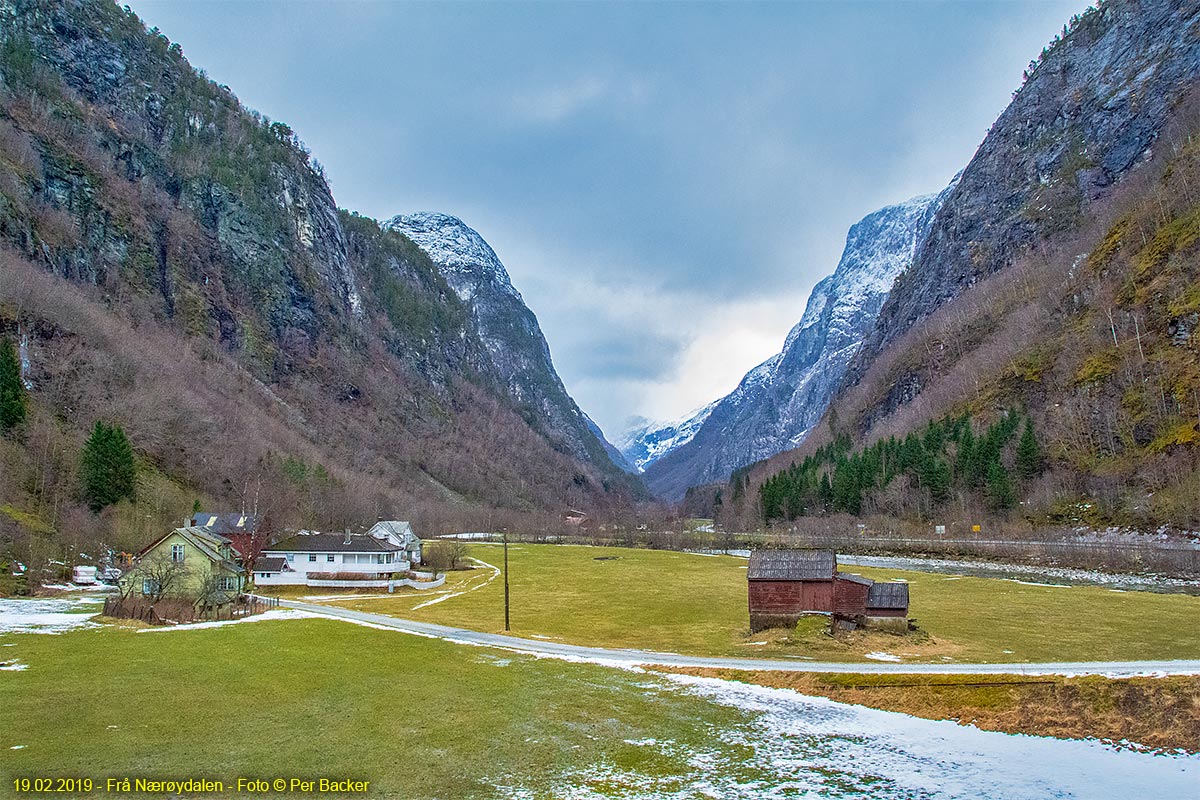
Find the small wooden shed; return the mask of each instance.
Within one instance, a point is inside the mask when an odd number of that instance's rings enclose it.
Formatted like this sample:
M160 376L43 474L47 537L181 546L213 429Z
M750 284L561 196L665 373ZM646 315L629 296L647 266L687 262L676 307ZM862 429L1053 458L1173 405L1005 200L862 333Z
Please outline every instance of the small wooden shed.
M907 583L899 582L874 583L870 588L866 604L865 621L867 626L900 632L906 631L908 626L909 588Z
M771 627L792 627L806 613L832 613L834 609L834 582L836 571L836 558L831 550L768 550L751 553L748 569L748 599L751 630L756 632Z
M835 577L834 588L834 614L839 617L852 620L864 614L867 607L869 594L874 584L872 580L856 574L838 572Z

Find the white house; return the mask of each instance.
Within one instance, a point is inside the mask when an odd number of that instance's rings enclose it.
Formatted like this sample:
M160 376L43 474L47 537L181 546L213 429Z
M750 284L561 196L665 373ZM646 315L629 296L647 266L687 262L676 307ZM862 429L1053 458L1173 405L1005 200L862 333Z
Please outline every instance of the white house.
M391 580L404 577L410 566L405 547L387 538L368 534L335 534L304 531L265 548L253 568L253 580L257 586L278 585L340 586L350 585L385 586Z
M415 534L410 523L406 521L379 521L369 530L367 534L401 547L405 553L405 557L414 564L421 564L421 550L422 542Z

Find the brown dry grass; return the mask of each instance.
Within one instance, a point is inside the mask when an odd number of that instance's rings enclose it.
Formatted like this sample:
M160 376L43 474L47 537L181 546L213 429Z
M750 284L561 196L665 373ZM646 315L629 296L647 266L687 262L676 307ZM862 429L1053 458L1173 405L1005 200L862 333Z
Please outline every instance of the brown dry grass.
M1018 676L813 674L715 669L685 669L659 668L663 671L732 680L774 688L786 688L847 703L905 713L928 719L946 719L988 730L1076 739L1092 738L1115 742L1129 742L1154 749L1200 751L1200 677L1144 677L1115 679L1093 676L1071 678Z

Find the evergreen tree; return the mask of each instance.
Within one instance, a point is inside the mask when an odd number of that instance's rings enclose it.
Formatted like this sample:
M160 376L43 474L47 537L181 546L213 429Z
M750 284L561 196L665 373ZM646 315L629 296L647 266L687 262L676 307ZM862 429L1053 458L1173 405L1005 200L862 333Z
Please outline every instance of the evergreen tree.
M1009 473L997 458L988 464L986 487L989 504L994 510L1001 511L1011 509L1016 503L1016 499Z
M132 499L134 495L136 472L133 451L123 430L118 425L110 426L98 421L84 447L81 460L81 476L84 498L94 513L125 498Z
M833 489L828 472L823 472L821 478L819 488L819 496L823 508L828 510L833 500Z
M25 388L21 378L20 365L17 353L10 339L5 338L0 341L0 433L10 430L23 421L26 414L26 403Z
M1028 480L1040 473L1042 466L1042 457L1031 419L1027 419L1022 435L1018 443L1016 453L1016 463L1018 472L1022 478Z

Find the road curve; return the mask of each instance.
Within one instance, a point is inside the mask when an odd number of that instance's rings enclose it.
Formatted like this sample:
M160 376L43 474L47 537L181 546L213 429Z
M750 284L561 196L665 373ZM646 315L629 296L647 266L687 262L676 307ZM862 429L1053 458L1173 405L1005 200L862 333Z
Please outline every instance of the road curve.
M822 662L793 659L768 659L725 657L703 657L637 650L590 647L481 632L324 605L280 599L279 606L322 616L465 644L498 648L516 652L565 660L593 662L615 666L659 666L824 673L907 674L1103 675L1117 677L1151 674L1174 675L1200 675L1200 660L1180 660L1105 662L1003 663L901 663L879 662L857 663Z

